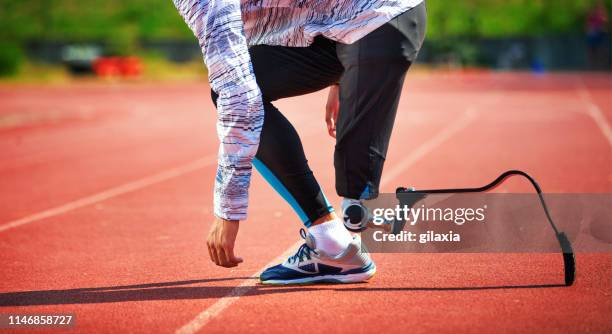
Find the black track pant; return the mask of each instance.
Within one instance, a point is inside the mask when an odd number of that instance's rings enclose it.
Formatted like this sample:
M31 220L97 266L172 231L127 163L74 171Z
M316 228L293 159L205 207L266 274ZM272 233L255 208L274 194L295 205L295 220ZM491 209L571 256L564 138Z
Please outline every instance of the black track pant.
M341 196L355 199L376 197L405 75L416 56L424 38L426 16L424 3L402 14L353 44L341 44L318 36L309 47L299 48L259 45L249 49L257 82L263 95L265 115L259 146L254 165L263 176L289 203L307 226L325 214L333 211L308 165L299 136L293 126L271 102L279 99L306 94L320 90L336 83L340 83L340 108L336 130L337 139L334 157L337 193ZM213 92L213 102L218 96ZM317 113L322 120L324 115Z

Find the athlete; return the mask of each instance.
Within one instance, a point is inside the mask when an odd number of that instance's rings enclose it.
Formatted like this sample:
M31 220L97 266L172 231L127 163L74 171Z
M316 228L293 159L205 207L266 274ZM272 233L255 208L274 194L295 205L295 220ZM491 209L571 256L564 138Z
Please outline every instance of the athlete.
M246 219L251 171L253 165L293 208L307 229L299 231L306 242L283 263L265 270L260 277L261 283L278 284L325 282L358 282L368 280L377 269L368 255L361 251L361 242L358 236L351 235L328 201L308 165L299 136L292 125L273 104L274 100L310 93L330 86L325 118L329 134L336 139L334 162L337 194L343 197L342 207L377 197L381 175L405 75L417 55L425 35L426 13L424 0L174 0L175 6L197 38L202 49L218 115L217 128L220 144L214 195L214 209L215 219L207 240L208 250L212 261L220 266L234 267L243 261L233 251L240 221Z

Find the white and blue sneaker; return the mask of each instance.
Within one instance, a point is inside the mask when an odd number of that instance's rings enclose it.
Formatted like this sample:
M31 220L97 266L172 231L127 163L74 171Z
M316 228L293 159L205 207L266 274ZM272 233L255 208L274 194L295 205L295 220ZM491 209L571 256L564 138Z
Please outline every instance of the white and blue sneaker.
M297 284L320 283L347 283L364 282L371 278L376 272L376 267L374 263L366 252L362 252L361 240L359 236L354 236L352 241L344 252L336 256L329 256L316 248L316 243L312 235L301 229L299 234L305 239L305 243L299 247L295 255L291 256L283 263L266 269L260 276L261 283L266 284Z

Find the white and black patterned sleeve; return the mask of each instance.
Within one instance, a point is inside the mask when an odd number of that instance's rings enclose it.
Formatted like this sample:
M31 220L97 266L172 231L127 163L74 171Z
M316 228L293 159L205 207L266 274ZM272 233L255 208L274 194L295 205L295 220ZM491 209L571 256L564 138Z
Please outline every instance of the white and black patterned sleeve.
M257 151L264 113L260 90L256 83L253 72L242 22L239 0L173 0L179 12L198 39L204 55L204 61L208 68L208 74L212 89L219 95L217 102L218 119L217 128L220 144L218 155L218 165L214 195L214 207L215 215L221 218L233 220L242 220L246 218L248 202L248 196L252 167L252 160Z

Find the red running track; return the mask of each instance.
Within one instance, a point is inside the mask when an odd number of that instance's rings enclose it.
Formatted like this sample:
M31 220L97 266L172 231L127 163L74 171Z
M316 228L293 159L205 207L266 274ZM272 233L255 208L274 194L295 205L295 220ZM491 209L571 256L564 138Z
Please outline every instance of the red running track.
M250 219L242 223L236 252L246 261L233 270L216 267L209 261L203 241L211 220L212 189L216 147L214 112L206 85L197 83L165 84L72 84L61 86L0 86L0 313L74 313L78 320L74 332L267 332L421 332L611 332L611 254L577 254L579 273L574 287L562 287L562 263L558 254L374 254L380 272L367 284L269 287L256 285L255 274L291 248L298 239L299 221L289 207L257 174L252 181ZM532 174L547 192L612 192L612 124L611 78L605 75L488 73L472 74L410 73L402 99L383 180L383 190L392 191L400 184L425 188L482 185L507 168L520 168ZM299 129L313 170L334 203L332 159L333 140L325 135L323 92L310 95L278 102L279 107ZM528 190L519 182L509 182L507 190Z

